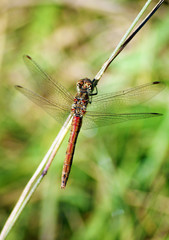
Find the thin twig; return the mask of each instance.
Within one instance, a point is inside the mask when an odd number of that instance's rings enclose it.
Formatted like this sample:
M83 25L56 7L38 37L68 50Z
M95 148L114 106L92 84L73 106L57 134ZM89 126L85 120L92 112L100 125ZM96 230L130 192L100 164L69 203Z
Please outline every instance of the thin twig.
M41 181L42 180L44 175L41 175L37 180L37 177L41 174L43 169L45 165L48 161L48 159L52 159L49 157L52 155L53 159L60 146L70 127L71 121L71 115L69 115L69 116L65 122L59 133L53 142L50 148L40 164L35 172L27 184L20 197L13 210L7 220L1 232L0 236L0 240L4 240L8 234L18 218L20 214L31 197L33 193L38 186Z
M139 20L140 18L143 14L145 10L148 6L152 0L148 0L138 15L133 22L130 27L127 31L124 36L119 43L113 52L110 56L102 66L98 73L96 75L93 81L94 81L94 85L96 86L98 82L104 73L111 63L119 54L127 45L133 38L138 32L146 23L154 14L162 4L164 1L165 0L160 0L153 9L145 18L132 34L130 35L131 32Z

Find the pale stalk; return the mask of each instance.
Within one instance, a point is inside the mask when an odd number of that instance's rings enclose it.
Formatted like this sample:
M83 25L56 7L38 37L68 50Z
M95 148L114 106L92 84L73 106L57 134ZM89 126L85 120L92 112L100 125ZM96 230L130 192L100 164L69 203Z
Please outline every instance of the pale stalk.
M165 0L160 0L153 9L145 18L136 29L133 33L131 33L134 28L145 11L147 7L148 7L152 0L148 0L142 9L133 22L122 38L121 40L113 52L110 56L104 63L99 71L96 75L93 81L94 81L94 86L96 86L101 77L108 67L112 62L127 45L132 39L140 30L153 15L158 9L162 4L164 1Z
M0 240L4 240L8 234L18 218L20 214L31 197L33 193L36 189L40 183L43 178L42 174L37 180L37 177L41 174L44 167L49 161L50 159L50 164L53 159L60 146L70 127L71 121L71 115L69 115L63 126L55 139L52 144L50 148L46 154L42 161L33 175L27 184L20 197L13 210L7 220L1 232L0 236ZM36 179L36 183L35 181Z

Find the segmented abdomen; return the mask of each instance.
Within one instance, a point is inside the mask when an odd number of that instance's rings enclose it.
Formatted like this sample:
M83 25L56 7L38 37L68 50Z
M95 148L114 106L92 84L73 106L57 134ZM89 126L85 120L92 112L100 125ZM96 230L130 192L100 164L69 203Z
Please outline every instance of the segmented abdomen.
M69 175L70 172L73 159L74 152L77 139L82 123L82 118L80 117L74 116L72 120L70 135L67 149L63 167L62 174L61 188L65 188Z

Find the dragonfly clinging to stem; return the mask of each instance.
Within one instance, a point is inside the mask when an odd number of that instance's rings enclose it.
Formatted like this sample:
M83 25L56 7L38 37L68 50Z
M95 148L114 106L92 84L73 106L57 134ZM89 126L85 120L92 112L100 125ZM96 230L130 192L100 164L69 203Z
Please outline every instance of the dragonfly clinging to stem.
M156 6L136 29L121 46L118 52L114 57L110 58L105 62L100 70L93 80L86 78L82 79L77 82L77 92L74 97L60 84L56 82L47 74L40 67L30 56L26 55L24 56L24 60L29 69L35 74L39 76L38 80L41 79L46 80L38 82L41 89L45 86L45 91L48 95L43 96L16 84L16 88L27 97L42 108L52 116L60 123L63 123L69 114L72 116L72 120L69 141L64 162L62 174L61 188L65 188L70 172L77 139L81 127L86 128L96 127L133 120L155 117L162 115L158 113L119 113L122 108L125 104L138 104L151 98L154 96L164 88L164 83L157 81L119 92L100 95L98 95L97 84L99 80L110 64L138 32L161 5L163 1L160 1ZM44 169L43 174L44 176L46 174L48 169ZM114 114L114 112L118 107L118 112Z

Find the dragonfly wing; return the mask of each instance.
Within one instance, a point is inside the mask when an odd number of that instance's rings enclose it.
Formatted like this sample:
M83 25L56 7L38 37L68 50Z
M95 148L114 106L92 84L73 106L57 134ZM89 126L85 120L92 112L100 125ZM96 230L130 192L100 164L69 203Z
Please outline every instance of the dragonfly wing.
M160 82L154 82L146 84L137 87L118 92L113 93L103 94L99 96L93 97L92 103L88 108L89 111L100 111L104 113L109 113L113 112L118 111L118 112L127 108L127 107L136 105L144 102L150 99L164 89L165 85L164 83Z
M47 99L35 93L30 90L18 85L17 85L14 87L18 90L33 102L41 107L48 113L56 120L60 123L63 124L66 119L68 115L69 113L70 115L70 108L52 101L52 100Z
M107 125L119 123L132 120L135 120L148 118L162 116L162 114L156 113L130 113L112 114L107 114L88 111L85 116L84 118L83 125L84 125L83 129L88 129L96 127L106 126Z
M48 100L62 105L71 107L71 106L73 102L73 96L60 84L54 81L48 74L44 72L40 66L29 56L28 55L24 55L23 58L26 65L32 74L35 80L37 89L39 95L45 96L45 98L50 99Z

